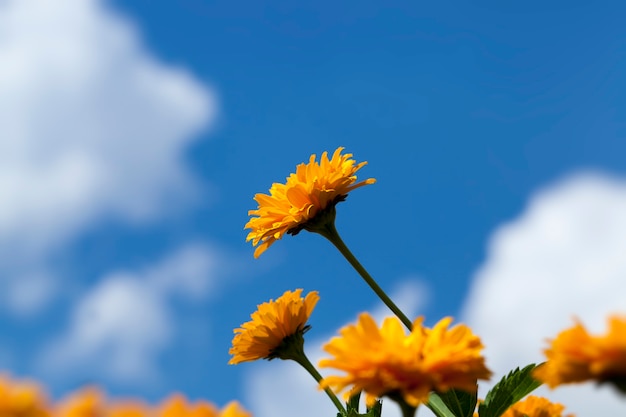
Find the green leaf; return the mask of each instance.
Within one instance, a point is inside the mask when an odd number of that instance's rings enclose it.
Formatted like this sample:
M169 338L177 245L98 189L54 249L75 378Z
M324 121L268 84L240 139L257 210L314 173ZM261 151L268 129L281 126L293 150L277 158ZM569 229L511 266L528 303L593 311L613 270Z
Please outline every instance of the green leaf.
M425 405L438 417L472 417L476 406L477 399L476 394L469 393L464 391L452 389L444 393L431 393L429 396L429 402Z
M345 417L381 417L382 409L382 403L379 399L372 407L368 408L365 414L359 414L359 404L360 400L361 392L359 392L352 396L351 396L346 405L346 411ZM339 412L337 417L344 417Z
M536 364L531 364L521 369L517 368L512 371L495 385L488 393L484 401L480 404L478 409L479 417L499 417L512 405L540 386L542 383L532 378L532 371L536 368Z
M430 392L429 399L426 405L437 417L456 417L453 412L449 409L443 399L435 392Z

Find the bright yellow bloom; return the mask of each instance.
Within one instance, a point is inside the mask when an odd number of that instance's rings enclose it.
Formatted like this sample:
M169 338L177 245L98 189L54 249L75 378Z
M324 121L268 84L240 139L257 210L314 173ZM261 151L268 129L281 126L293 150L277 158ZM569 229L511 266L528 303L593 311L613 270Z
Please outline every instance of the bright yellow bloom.
M553 403L546 399L546 398L534 396L528 396L527 398L511 406L501 417L574 417L574 414L563 415L562 413L565 407L558 403Z
M244 228L251 229L246 241L252 240L253 246L258 246L253 255L257 259L268 247L287 233L296 234L302 229L321 212L345 199L349 192L359 187L376 182L373 178L357 183L356 171L363 167L367 162L356 163L351 154L341 154L343 147L338 147L330 160L327 152L323 152L319 162L316 161L316 154L312 154L308 163L302 163L296 167L296 171L286 178L286 184L274 183L269 190L270 194L256 194L254 198L258 204L258 208L247 213L252 216Z
M323 349L335 358L321 360L318 366L335 368L345 372L346 376L330 376L321 381L321 387L330 387L339 392L352 385L352 389L344 395L348 398L352 390L365 391L367 404L372 405L378 397L391 394L400 394L406 403L414 407L427 401L429 393L434 390L444 392L453 388L476 393L478 379L488 379L492 373L486 368L481 351L483 346L479 338L472 333L470 328L464 325L459 325L449 328L452 318L444 318L431 329L422 326L423 318L419 318L414 322L412 332L407 336L400 321L395 317L385 319L380 329L369 314L364 313L359 316L358 324L345 326L340 332L341 336L333 338Z
M243 324L240 328L234 330L235 335L232 342L232 346L229 352L233 356L228 363L233 364L260 359L287 358L283 357L289 350L293 337L300 338L305 331L309 328L306 324L319 298L317 291L309 292L305 298L301 297L302 289L298 289L294 291L287 291L275 301L271 300L258 306L257 311L251 314L252 320Z
M7 375L0 375L0 416L5 417L48 417L50 414L48 410L48 405L46 397L42 390L37 384L30 382L11 380Z
M609 328L607 334L603 336L591 336L580 322L573 327L565 330L558 334L549 347L544 352L548 361L536 369L533 375L539 380L545 383L552 388L562 384L580 382L591 380L599 382L613 382L619 387L626 379L626 316L612 316L609 320Z

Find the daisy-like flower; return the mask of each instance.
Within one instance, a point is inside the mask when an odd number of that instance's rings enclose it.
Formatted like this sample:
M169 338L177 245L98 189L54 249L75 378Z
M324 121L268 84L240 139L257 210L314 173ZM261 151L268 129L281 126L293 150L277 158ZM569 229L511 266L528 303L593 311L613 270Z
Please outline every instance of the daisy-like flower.
M277 299L259 305L256 311L250 315L252 320L243 324L240 328L234 330L235 335L229 353L233 355L228 364L233 364L260 359L294 359L294 355L302 355L303 335L310 327L306 324L310 315L319 299L317 291L309 292L304 299L301 295L303 289L298 289L294 291L287 291Z
M320 387L330 387L339 392L351 387L345 395L348 398L353 391L364 391L366 395L366 403L370 406L374 404L377 398L386 395L395 400L399 399L412 407L426 402L431 391L444 392L453 388L476 393L478 379L488 379L492 373L486 368L481 351L483 346L479 338L472 333L469 327L460 324L448 329L452 318L444 318L431 329L424 327L422 318L418 318L414 323L412 332L407 336L401 322L395 317L385 319L380 329L369 314L364 313L359 316L358 324L345 326L340 332L341 337L336 337L324 346L324 350L335 358L321 360L318 366L335 368L345 372L345 376L330 376L323 379Z
M543 397L533 396L528 396L527 398L514 404L503 413L501 417L576 417L572 414L566 415L562 414L565 408L562 404L557 403L553 403Z
M534 377L543 382L552 388L562 384L589 381L593 380L599 383L608 382L626 394L626 316L611 316L609 320L608 332L602 336L591 336L581 323L576 323L573 327L560 332L544 352L547 358L547 362L537 368L534 373Z
M277 240L281 239L285 233L296 234L303 229L314 229L317 221L331 210L334 217L334 206L345 199L350 191L365 185L374 183L375 179L371 178L357 183L356 172L368 162L356 163L351 154L342 154L343 148L338 147L330 160L326 151L321 155L320 162L316 161L316 155L311 155L309 162L298 165L295 172L288 176L285 183L274 183L267 194L256 194L254 198L258 204L258 209L248 211L251 218L244 227L251 230L247 237L247 241L252 241L253 246L257 247L253 255L256 259Z
M32 382L22 381L14 381L6 375L0 375L0 416L5 417L49 417L50 415L47 399L41 388L36 384Z

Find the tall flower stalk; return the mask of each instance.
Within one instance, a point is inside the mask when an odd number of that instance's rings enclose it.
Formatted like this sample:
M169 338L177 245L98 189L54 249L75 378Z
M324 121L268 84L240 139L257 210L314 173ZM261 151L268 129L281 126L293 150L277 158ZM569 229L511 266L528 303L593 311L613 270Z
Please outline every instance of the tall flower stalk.
M306 224L303 228L308 231L320 234L333 244L381 300L401 321L410 331L412 328L412 322L392 300L362 265L346 245L336 229L335 222L336 212L335 205L331 205L317 216Z
M349 192L357 188L375 183L373 177L357 183L356 172L368 162L356 163L351 154L342 154L343 148L339 146L330 159L325 151L318 162L315 155L311 155L309 162L298 165L295 172L288 176L285 183L274 183L269 190L270 194L258 194L254 197L258 204L258 208L247 213L252 216L244 228L251 229L247 237L256 248L253 256L258 257L270 246L286 234L296 235L302 230L318 233L327 238L349 262L378 296L402 322L407 328L411 330L411 321L398 307L376 282L343 242L335 227L335 206L346 199Z

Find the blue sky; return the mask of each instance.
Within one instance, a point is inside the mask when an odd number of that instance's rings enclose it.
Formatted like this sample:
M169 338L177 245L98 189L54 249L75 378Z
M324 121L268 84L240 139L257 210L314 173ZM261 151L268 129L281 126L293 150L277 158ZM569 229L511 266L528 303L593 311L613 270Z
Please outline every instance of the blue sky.
M430 325L447 314L467 321L493 343L494 369L537 359L544 339L570 323L573 314L600 328L605 315L626 305L620 250L626 248L625 184L626 118L626 33L621 2L558 1L509 4L494 1L386 2L290 2L35 0L0 1L0 124L5 127L0 144L0 248L0 366L13 374L38 378L56 398L90 381L101 384L114 396L139 396L155 402L174 390L222 404L237 398L258 416L279 416L264 390L292 371L274 363L227 365L232 329L246 320L257 304L296 288L321 292L310 336L318 344L363 310L382 311L373 295L335 250L319 236L304 233L278 242L256 261L243 229L255 193L267 191L272 182L281 181L311 154L343 146L359 161L368 160L359 177L377 179L377 184L356 190L338 209L337 227L347 243L384 288L400 296L412 315L423 314ZM517 324L528 331L505 336L501 332Z

